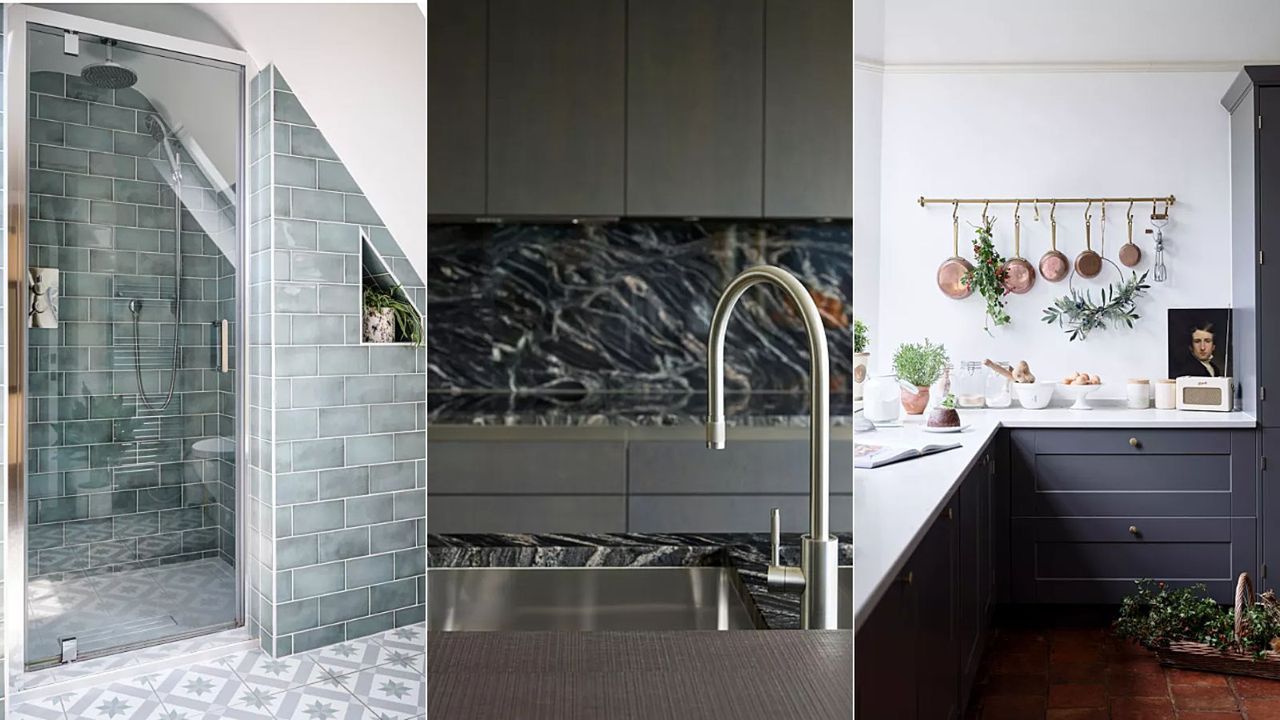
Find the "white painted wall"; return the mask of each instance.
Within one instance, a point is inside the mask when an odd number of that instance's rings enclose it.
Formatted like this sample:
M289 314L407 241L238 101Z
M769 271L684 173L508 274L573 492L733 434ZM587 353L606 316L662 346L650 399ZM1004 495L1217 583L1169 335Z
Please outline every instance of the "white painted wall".
M873 350L878 344L879 314L880 210L883 72L872 63L878 63L883 54L885 0L857 0L854 9L854 42L856 62L854 69L854 211L853 215L854 261L854 315L869 325Z
M1119 396L1126 377L1166 377L1166 310L1170 307L1225 306L1230 302L1229 242L1228 117L1217 102L1234 75L1220 72L1152 73L964 73L889 73L884 76L880 272L881 360L899 343L927 337L947 344L953 360L992 358L1029 361L1036 374L1052 379L1079 369L1099 374L1108 385L1098 396ZM986 334L982 330L983 303L976 295L962 301L949 300L935 288L935 268L951 251L950 207L918 207L917 196L1154 195L1172 193L1178 197L1167 232L1169 283L1155 286L1138 308L1143 317L1133 330L1103 330L1085 342L1068 343L1059 330L1041 322L1042 311L1067 285L1038 281L1031 293L1008 300L1013 324ZM1083 207L1059 208L1059 248L1071 257L1083 249ZM1041 207L1042 222L1034 223L1030 207L1023 211L1023 255L1035 260L1048 248L1048 208ZM1124 236L1124 207L1111 206L1108 213L1105 250L1112 259ZM1006 255L1012 252L1012 209L1000 208L996 228L997 247ZM1145 254L1139 270L1150 268L1153 244L1141 231L1147 223L1137 220L1135 238ZM962 207L962 244L980 218L980 207ZM1083 285L1099 289L1106 274Z

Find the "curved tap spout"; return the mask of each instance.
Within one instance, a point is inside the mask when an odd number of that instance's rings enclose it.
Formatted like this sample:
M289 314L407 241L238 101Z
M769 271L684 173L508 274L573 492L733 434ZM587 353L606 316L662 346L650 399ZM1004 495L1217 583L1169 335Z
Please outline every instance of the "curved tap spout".
M804 285L786 270L774 266L763 265L749 268L734 279L723 292L713 313L708 344L708 411L707 442L708 448L723 449L725 444L723 361L727 326L737 301L748 288L760 283L771 284L783 290L802 316L808 339L810 359L810 475L811 483L810 534L815 539L827 538L828 532L827 502L829 489L828 466L829 404L829 364L826 337L818 308Z

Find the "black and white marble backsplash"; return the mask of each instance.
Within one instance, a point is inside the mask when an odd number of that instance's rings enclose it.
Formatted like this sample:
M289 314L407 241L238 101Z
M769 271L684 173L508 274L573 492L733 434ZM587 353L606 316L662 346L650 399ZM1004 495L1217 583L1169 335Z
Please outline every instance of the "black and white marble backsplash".
M428 297L429 389L514 392L694 392L706 389L706 339L714 303L728 282L745 268L759 264L776 264L796 274L813 293L826 320L833 397L849 395L852 357L852 243L849 223L721 222L676 222L672 221L569 225L436 224L429 228L427 289ZM754 287L740 301L728 334L725 378L728 391L808 391L808 349L801 321L778 290Z

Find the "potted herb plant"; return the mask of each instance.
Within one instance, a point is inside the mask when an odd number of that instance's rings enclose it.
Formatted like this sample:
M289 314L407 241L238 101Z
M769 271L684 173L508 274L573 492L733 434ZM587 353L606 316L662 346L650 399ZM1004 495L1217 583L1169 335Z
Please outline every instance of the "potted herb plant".
M385 291L373 286L366 285L363 294L363 338L365 342L376 343L409 342L415 345L421 345L423 338L423 327L421 318L411 304L396 293L400 286Z
M870 353L868 352L869 344L869 336L867 327L863 321L855 319L854 328L853 399L860 401L863 397L863 387L866 379Z
M926 338L922 344L905 343L900 345L893 358L893 366L900 382L915 387L914 393L905 386L900 390L902 403L907 415L921 415L928 406L930 386L940 378L949 359L944 346L940 344L933 344Z

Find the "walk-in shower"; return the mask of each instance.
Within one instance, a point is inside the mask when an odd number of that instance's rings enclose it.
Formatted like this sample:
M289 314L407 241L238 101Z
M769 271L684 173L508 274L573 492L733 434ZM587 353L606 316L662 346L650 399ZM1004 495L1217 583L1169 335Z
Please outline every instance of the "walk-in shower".
M242 292L245 56L235 51L33 7L10 6L6 24L9 206L19 227L9 250L9 475L6 581L24 592L6 594L6 641L12 665L28 669L93 657L239 625L243 622L242 474L243 345L239 335Z

